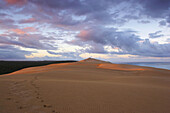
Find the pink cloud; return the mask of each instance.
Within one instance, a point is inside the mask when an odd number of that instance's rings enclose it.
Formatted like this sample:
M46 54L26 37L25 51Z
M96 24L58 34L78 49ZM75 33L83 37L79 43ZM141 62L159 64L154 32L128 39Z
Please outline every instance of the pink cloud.
M81 40L85 41L89 39L86 38L88 37L90 33L91 32L87 30L83 30L76 36L82 39ZM90 37L89 36L89 38L90 38Z
M26 27L22 29L13 29L9 30L19 35L24 35L25 34L29 35L28 32L36 32L38 30L36 28L32 27Z
M20 29L11 29L11 31L16 33L17 34L21 35L26 34L26 32Z
M32 23L38 21L34 18L30 18L28 19L19 21L22 23Z
M12 5L17 4L22 5L28 1L26 0L5 0L8 4Z
M23 30L27 32L36 32L38 30L36 28L32 27L25 27Z

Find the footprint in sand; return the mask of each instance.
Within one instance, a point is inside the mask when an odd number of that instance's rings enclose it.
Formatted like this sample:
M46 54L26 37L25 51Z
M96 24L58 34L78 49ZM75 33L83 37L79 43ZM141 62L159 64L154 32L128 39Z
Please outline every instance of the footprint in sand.
M43 105L44 108L51 108L53 106L49 105Z
M5 99L10 100L13 99L9 97Z
M36 77L35 77L31 80L30 81L28 80L21 81L12 83L10 89L10 94L11 95L5 99L9 100L13 100L15 104L16 104L17 109L20 110L24 109L32 111L33 109L36 110L42 110L42 108L51 110L52 113L61 113L54 110L53 109L52 105L48 104L43 104L47 102L43 99L43 98L40 92L38 91L40 90L39 86L37 86L36 82L38 79L37 75ZM12 99L10 96L11 96L15 98ZM30 107L30 103L32 103L31 105ZM35 107L36 105L36 109Z
M41 100L41 102L44 102L44 100Z
M38 96L35 98L40 99L42 98Z
M54 111L56 110L52 110L52 113L61 113L59 112Z
M23 109L23 107L21 106L19 107L17 108L19 109Z
M15 101L15 103L19 103L19 101Z
M31 90L33 89L28 88L28 80L22 80L24 81L15 82L11 84L10 91L10 95L14 97L13 101L16 105L17 109L21 110L22 109L26 108L27 106L27 101L28 103L31 98L29 98L27 97L31 97L33 91ZM8 96L7 100L11 100L10 96L9 98ZM25 98L26 96L27 98Z

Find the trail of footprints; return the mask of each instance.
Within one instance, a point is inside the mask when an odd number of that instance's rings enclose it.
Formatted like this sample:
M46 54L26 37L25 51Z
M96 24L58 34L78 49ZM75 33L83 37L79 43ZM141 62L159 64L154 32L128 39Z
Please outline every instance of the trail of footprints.
M35 83L38 78L36 75L32 80L24 80L12 83L11 82L9 97L8 97L5 99L11 101L15 103L18 110L22 110L26 112L23 113L28 113L27 111L29 111L29 113L59 113L61 112L59 112L54 109L53 109L52 105L48 104L46 104L46 101L45 101L40 93L39 88ZM49 109L47 110L42 110L44 109ZM45 111L50 111L48 112L43 112ZM20 112L22 113L24 112ZM13 98L14 97L16 98Z

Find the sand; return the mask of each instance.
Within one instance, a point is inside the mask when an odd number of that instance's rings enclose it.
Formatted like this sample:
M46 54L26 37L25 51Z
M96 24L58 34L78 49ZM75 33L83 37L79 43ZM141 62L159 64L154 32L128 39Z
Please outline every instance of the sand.
M112 64L108 62L100 61L93 59L89 59L78 62L72 63L57 64L53 64L45 66L27 68L19 71L14 72L10 74L0 76L0 113L170 113L170 71L168 70L137 66Z

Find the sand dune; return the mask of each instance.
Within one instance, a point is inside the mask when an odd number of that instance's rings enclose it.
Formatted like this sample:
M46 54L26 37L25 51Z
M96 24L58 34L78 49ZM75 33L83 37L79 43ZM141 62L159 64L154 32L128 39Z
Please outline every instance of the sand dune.
M111 63L90 58L79 62L74 63L60 64L53 64L45 66L35 67L23 69L19 71L0 77L0 113L169 113L170 111L170 71L168 70L159 69L136 66L117 64L111 64Z

